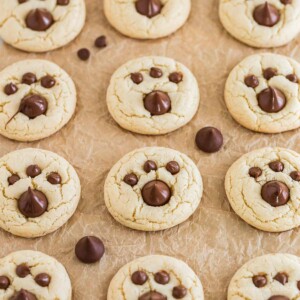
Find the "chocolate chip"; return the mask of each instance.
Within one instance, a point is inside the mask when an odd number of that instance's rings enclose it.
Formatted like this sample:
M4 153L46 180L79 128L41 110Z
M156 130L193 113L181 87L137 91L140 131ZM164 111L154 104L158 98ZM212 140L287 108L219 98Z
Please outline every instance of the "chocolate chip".
M88 60L90 56L90 51L86 48L81 48L83 49L78 50L77 54L80 59L84 61Z
M161 78L163 75L163 73L161 69L154 67L153 66L150 70L150 76L154 78Z
M252 279L253 283L257 288L261 288L267 285L267 279L266 275L255 275L257 276L253 276Z
M272 206L275 207L282 206L286 204L289 201L290 197L290 192L288 187L284 183L277 181L269 181L262 186L261 195L263 199L264 200Z
M25 115L30 119L33 119L41 115L45 114L48 108L48 103L46 99L42 96L36 94L32 94L32 95L25 96L21 101L19 109L19 112L23 113Z
M40 167L39 166L35 164L36 165L31 165L27 167L26 172L27 176L28 176L32 178L33 178L41 174L41 172L42 172Z
M47 177L47 181L52 184L54 185L61 184L61 182L62 180L60 175L56 172L51 172Z
M283 285L286 285L284 284L288 283L288 276L287 274L283 272L279 272L279 274L278 272L274 278L275 280L279 282Z
M123 181L127 184L133 187L134 186L138 183L138 179L136 175L133 173L129 174L128 174L124 177Z
M143 168L146 173L148 173L152 171L153 170L157 170L157 166L155 162L150 160L148 160L144 163L144 167Z
M21 264L17 266L16 269L16 273L18 277L23 278L24 278L30 274L30 268L25 264Z
M167 300L167 297L158 292L154 291L149 291L151 292L148 292L140 296L139 296L138 300Z
M151 18L157 15L161 12L163 6L160 0L137 0L135 3L136 10L139 14L149 17L147 18Z
M12 174L12 175L8 177L8 181L9 185L12 185L21 179L20 178L17 174Z
M169 283L170 279L170 278L169 274L165 271L160 271L156 273L155 272L154 279L155 281L160 284L164 285L168 283Z
M17 292L12 296L8 299L11 300L37 300L37 297L32 293L24 289L21 289L21 290Z
M0 289L2 290L6 290L10 285L10 279L6 276L0 276Z
M246 85L247 86L252 88L256 88L259 84L259 82L258 78L254 75L249 75L245 77L244 82Z
M267 300L290 300L288 297L279 295L276 295L271 297Z
M25 84L30 85L36 82L37 82L37 80L36 75L30 72L27 73L26 73L22 76L22 80L21 83Z
M276 113L280 111L285 107L286 103L286 99L284 94L279 90L275 88L269 87L260 92L257 96L259 107L264 111L270 113Z
M181 285L174 287L172 292L172 296L176 299L180 299L184 298L187 294L187 290L185 286Z
M205 152L210 153L216 152L220 150L223 144L223 137L221 132L217 129L213 127L205 127L198 131L196 135L195 141L199 149Z
M136 84L141 84L139 83L143 82L143 75L141 73L137 72L135 73L131 73L131 80Z
M292 0L280 0L281 3L285 5L293 3L292 2Z
M69 0L57 0L57 5L65 6L69 4Z
M131 278L132 282L137 285L143 285L148 279L148 277L146 273L142 271L136 271L132 274Z
M298 290L300 290L300 280L299 282L298 280L297 285Z
M106 36L102 35L103 36L100 36L95 40L94 45L98 48L103 48L107 46Z
M150 206L159 207L157 206L162 206L166 204L170 201L171 195L171 191L168 185L162 181L158 180L153 180L144 185L142 189L142 195L144 202Z
M40 216L45 213L48 207L48 201L45 195L41 192L37 190L32 190L29 186L28 190L21 195L18 201L18 208L21 213L27 218L35 218Z
M249 175L254 178L256 179L261 176L262 172L262 170L258 167L251 167L249 170Z
M168 171L173 175L174 175L178 173L179 173L180 169L180 168L179 164L175 161L171 161L167 163L166 167L167 171Z
M258 6L254 9L253 15L254 19L258 24L263 26L272 27L279 22L280 18L280 13L278 9L274 6L266 1L265 4L262 4Z
M277 70L274 68L268 68L264 70L263 73L264 78L268 80L272 78L277 75Z
M298 171L294 171L290 173L290 177L294 180L296 181L300 181L300 172Z
M162 115L168 113L171 109L171 101L167 93L160 91L154 91L150 93L145 96L144 101L144 105L145 109L149 111L152 115Z
M75 248L75 253L77 257L81 262L89 264L94 263L100 260L102 257L105 251L104 245L102 241L98 238L94 236L85 236L78 241Z
M182 81L183 77L183 74L180 72L174 72L169 75L169 79L170 81L175 83L177 84Z
M4 88L4 93L9 96L10 95L15 94L18 90L18 89L16 85L12 83L7 84Z
M290 74L285 77L290 81L294 83L298 83L298 79L297 75L293 74Z
M282 172L284 169L284 164L282 162L278 161L274 161L269 163L269 167L275 172Z
M27 2L29 0L18 0L19 4L21 4Z
M48 75L47 75L41 78L41 84L44 88L48 88L48 89L53 87L56 83L56 81L52 76Z
M45 31L51 27L53 25L54 21L52 14L47 10L45 9L38 8L30 11L27 15L25 20L26 24L27 27L35 31Z
M46 287L49 286L50 282L51 282L51 278L48 274L44 273L41 273L36 276L35 277L34 279L36 283L42 287Z

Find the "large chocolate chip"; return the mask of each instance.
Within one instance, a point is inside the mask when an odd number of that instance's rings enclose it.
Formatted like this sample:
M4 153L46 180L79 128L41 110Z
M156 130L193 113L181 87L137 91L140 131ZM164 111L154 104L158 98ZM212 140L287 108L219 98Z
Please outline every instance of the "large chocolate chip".
M159 180L155 180L148 182L142 189L142 195L144 202L150 206L158 207L166 204L170 201L171 195L171 191L168 185L165 183Z
M185 286L181 285L174 287L172 292L172 296L176 299L180 299L184 298L187 294L187 288Z
M42 171L41 172L41 168L38 165L34 164L35 165L31 165L26 168L26 175L32 178L34 178L39 175L40 175Z
M167 300L167 297L158 292L154 291L149 291L151 292L148 292L142 295L137 299L139 300Z
M53 16L52 15L49 11L45 9L38 8L30 11L27 15L25 20L27 27L35 31L45 31L51 27L54 22Z
M107 46L106 36L102 35L103 36L100 36L95 40L94 45L98 48L103 48Z
M150 76L154 78L161 78L163 75L163 73L161 69L160 68L152 67L150 70Z
M160 284L164 285L168 283L169 283L170 279L170 275L165 271L160 271L156 273L155 272L154 279L155 281Z
M57 0L57 5L65 6L68 5L70 0Z
M290 300L288 297L279 295L276 295L271 297L267 300Z
M105 251L104 245L102 241L98 238L94 236L85 236L78 241L75 248L75 253L77 257L81 262L89 264L94 263L100 260L102 257Z
M144 101L144 105L145 109L149 111L152 115L162 115L168 113L171 109L171 101L167 93L160 91L153 91L145 96Z
M18 277L23 278L24 278L30 274L30 268L25 264L20 264L22 265L18 265L16 269L16 273Z
M162 4L160 0L137 0L135 3L136 11L142 15L146 16L149 18L151 18L157 15L161 12L162 8Z
M271 206L276 207L284 205L289 201L290 197L290 193L289 189L284 183L277 181L270 181L263 185L261 192L261 195L263 199L264 200L271 205Z
M290 81L294 83L298 83L298 79L297 75L293 74L290 74L285 77Z
M36 82L37 82L37 80L36 75L30 72L27 73L26 73L22 76L22 80L21 83L25 84L30 85Z
M47 177L47 181L53 185L55 185L60 184L62 180L60 175L56 172L51 172Z
M254 178L256 179L262 175L262 170L258 167L251 167L249 170L249 175Z
M12 185L21 179L20 178L17 174L12 174L12 175L8 177L8 181L9 185Z
M51 76L50 75L45 75L47 76L43 76L41 79L41 84L43 87L48 89L53 87L54 86L56 82L54 78Z
M277 75L277 69L273 68L268 68L264 70L263 73L264 78L268 80L272 78Z
M257 96L259 107L264 111L270 113L276 113L280 111L285 107L286 103L286 99L284 94L279 90L275 88L269 87L260 92Z
M157 170L157 166L155 162L151 160L147 160L144 164L144 167L143 168L146 173L148 173L152 171L153 170Z
M247 86L252 88L256 88L259 84L259 82L258 78L254 75L249 75L245 77L244 82L246 85Z
M37 297L32 293L24 289L19 290L21 291L15 293L14 295L9 298L9 300L37 300Z
M290 177L294 180L296 181L300 181L300 172L298 171L294 171L290 173Z
M282 162L278 161L274 161L269 163L269 167L275 172L282 172L284 169L284 164Z
M253 283L257 288L261 288L267 285L267 279L266 275L255 275L257 276L253 276L252 279Z
M43 114L45 114L48 108L48 103L46 99L39 95L33 94L31 95L25 96L21 101L19 109L19 112L23 113L25 115L30 119L33 119Z
M179 173L180 169L180 168L179 164L175 161L171 161L167 163L166 167L167 171L168 171L173 175L174 175L178 173Z
M7 84L4 88L4 93L9 96L10 95L15 94L18 90L18 89L16 85L12 83Z
M36 276L35 277L34 279L37 284L43 287L45 287L49 286L49 285L51 281L51 277L46 273L41 273Z
M131 174L127 174L124 178L123 181L127 184L133 187L134 186L138 183L138 179L136 175L133 173L129 173Z
M131 278L132 282L137 285L143 285L148 279L148 278L147 274L143 271L136 271L132 274Z
M216 152L219 151L223 144L223 138L222 134L217 128L211 127L205 127L198 131L195 141L199 149L205 152L210 153Z
M37 190L33 190L29 187L27 191L22 194L18 201L18 207L20 211L25 217L30 218L35 218L40 216L45 213L48 207L48 201L45 195L41 192Z
M169 75L169 79L170 81L175 83L177 84L182 81L183 77L183 74L180 72L174 72Z
M143 80L143 75L141 73L137 72L135 73L131 73L131 80L136 84L140 84Z
M265 4L262 4L258 6L254 9L253 15L254 19L258 24L263 26L272 27L279 22L280 18L280 13L278 9L274 6L266 1Z
M0 289L5 290L10 286L10 279L6 276L0 276Z
M283 285L286 285L284 284L288 283L288 275L284 272L279 272L279 274L278 272L274 278L275 280L279 282Z

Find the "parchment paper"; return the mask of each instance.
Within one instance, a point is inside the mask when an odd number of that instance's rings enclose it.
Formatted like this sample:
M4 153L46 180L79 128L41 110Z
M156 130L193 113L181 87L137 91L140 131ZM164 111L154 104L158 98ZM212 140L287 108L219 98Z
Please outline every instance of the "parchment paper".
M225 300L227 287L232 276L237 269L250 258L272 252L287 252L300 255L300 240L299 229L279 234L267 234L252 228L235 215L226 198L224 186L224 176L230 165L244 153L265 146L277 146L288 147L300 152L300 139L299 130L277 135L267 135L254 133L241 127L230 117L223 99L223 91L226 78L230 70L242 59L248 55L262 51L253 49L233 39L222 27L218 18L218 0L193 0L192 13L186 25L171 37L153 41L139 41L126 38L110 27L103 14L102 0L86 0L87 8L87 22L82 33L74 42L59 50L40 55L24 53L6 45L0 46L0 69L16 61L27 58L43 58L51 60L63 67L74 79L78 92L78 103L76 113L67 126L51 137L35 143L19 143L0 137L0 155L25 147L33 147L51 150L66 158L76 168L82 183L82 198L76 213L67 224L54 233L42 238L31 240L22 239L0 231L0 257L4 256L12 251L24 249L33 249L42 251L57 258L66 266L72 281L75 300L92 299L105 299L109 283L116 271L124 264L138 257L150 254L164 254L174 256L187 262L200 277L204 287L206 300ZM136 148L155 145L170 147L186 153L194 160L201 171L204 182L204 194L201 204L193 216L186 222L172 229L155 233L145 233L127 229L112 219L105 207L103 196L103 187L105 178L111 166L126 153ZM152 137L133 134L118 127L109 114L105 102L105 95L110 77L116 68L130 59L145 55L163 55L175 58L188 66L197 77L201 91L201 101L200 108L194 119L185 127L165 136ZM106 252L101 262L93 265L86 265L79 262L74 255L74 246L78 239L87 234L95 234L105 242ZM209 155L199 151L194 144L194 138L197 130L207 125L215 126L223 131L225 142L223 149L218 153ZM270 51L300 59L299 37L287 46ZM80 61L75 54L80 47L89 47L92 52L91 59L87 62ZM107 35L109 46L101 50L93 48L94 39L103 34Z

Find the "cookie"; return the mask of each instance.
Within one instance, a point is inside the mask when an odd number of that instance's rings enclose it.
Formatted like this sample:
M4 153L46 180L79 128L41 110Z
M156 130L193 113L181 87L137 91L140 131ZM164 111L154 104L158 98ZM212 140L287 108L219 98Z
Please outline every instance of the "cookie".
M126 155L112 167L106 179L104 190L106 206L113 217L122 224L133 229L148 231L154 231L166 229L182 223L190 217L199 205L202 195L203 187L201 175L197 167L186 155L172 149L159 147L149 147L135 150Z
M281 46L286 44L296 37L300 30L299 24L300 20L300 0L254 0L250 1L244 0L220 0L219 9L219 13L220 19L223 25L228 32L237 39L246 44L255 47L261 48L276 47Z
M187 21L191 8L191 0L127 0L123 1L115 0L104 0L104 11L107 18L111 25L117 30L123 34L132 38L143 39L154 39L167 36L176 31Z
M42 236L54 231L66 223L75 211L79 201L81 188L79 179L75 170L65 159L52 152L38 149L26 148L26 149L14 151L0 158L0 209L1 213L0 218L0 227L5 230L15 235L29 238Z
M225 183L226 193L232 207L237 214L244 220L251 225L262 230L272 232L280 232L292 229L300 225L300 155L292 150L281 148L272 148L270 147L257 150L244 155L231 166L226 175Z
M204 298L201 282L192 269L184 262L169 256L157 255L152 255L139 258L123 266L115 275L110 284L108 292L107 300L130 300L134 299L143 300L153 299L157 300L178 299L203 300Z
M22 299L31 300L44 299L71 300L72 296L72 289L70 279L66 270L62 264L52 257L37 251L26 250L22 251L17 251L10 254L0 260L0 298L3 300L16 300Z
M228 290L228 300L242 300L246 299L253 300L286 300L299 299L300 295L300 258L294 255L278 253L279 254L269 254L255 258L249 261L236 272L231 281Z
M136 133L154 135L164 134L175 130L187 124L193 117L197 111L199 103L199 90L197 82L192 73L183 65L170 58L152 56L150 57L144 57L132 60L120 67L112 76L107 93L107 102L108 108L112 116L121 127Z
M20 61L7 67L0 72L0 134L8 138L20 141L33 141L48 137L62 128L70 119L75 111L76 103L76 91L74 83L67 73L54 63L44 60L38 60L37 59Z
M268 133L278 133L294 129L300 127L300 97L298 91L299 87L300 69L299 63L292 59L281 55L266 53L249 56L239 63L231 72L227 80L225 88L225 99L228 110L235 120L243 126L254 131Z
M80 32L84 26L86 13L84 0L47 0L43 1L25 0L1 0L0 21L0 37L7 43L16 48L30 52L43 52L52 50L64 46L73 40Z

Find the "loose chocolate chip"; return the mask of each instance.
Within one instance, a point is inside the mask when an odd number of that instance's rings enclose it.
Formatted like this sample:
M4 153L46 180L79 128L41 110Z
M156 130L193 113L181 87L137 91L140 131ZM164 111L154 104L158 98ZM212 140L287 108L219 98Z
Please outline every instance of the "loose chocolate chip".
M246 85L247 86L252 88L256 88L259 84L259 82L258 78L254 75L249 75L245 77L244 82Z
M275 280L279 282L283 285L285 285L288 281L288 276L287 274L283 272L279 272L279 274L278 272L274 278Z
M18 208L21 213L27 218L35 218L40 216L45 213L48 207L48 201L45 195L41 192L37 190L32 190L29 186L28 190L21 195L18 201Z
M296 181L300 181L300 172L298 171L294 171L290 173L290 177L294 180Z
M150 93L145 96L144 101L144 105L145 109L149 111L152 115L162 115L168 113L171 109L171 101L167 93L160 91L154 91Z
M290 300L288 297L279 295L276 295L271 297L267 300Z
M213 127L205 127L198 131L196 135L195 142L199 149L205 152L210 153L216 152L220 150L223 144L223 137L221 132L217 129Z
M161 12L162 8L162 4L160 0L137 0L135 3L136 11L142 15L146 16L149 18L151 18L157 15Z
M293 3L292 2L292 0L280 0L281 3L285 5Z
M25 20L26 24L27 27L35 31L45 31L51 27L53 25L54 21L52 14L47 10L45 9L38 8L30 11L27 15Z
M253 283L257 288L261 288L267 285L267 279L266 275L255 275L257 276L253 276L252 279Z
M9 185L12 185L21 179L20 178L17 174L12 174L12 175L8 177L8 181Z
M134 186L138 183L138 179L136 175L133 173L129 174L128 174L124 177L123 181L127 184L133 187Z
M30 274L30 268L25 264L20 264L22 265L18 265L16 268L16 273L18 277L23 278L24 278Z
M174 287L172 292L172 296L176 299L180 299L184 298L187 294L187 290L185 286L181 285Z
M61 184L61 182L62 180L60 175L56 172L51 172L47 177L47 181L52 184L54 185Z
M20 112L27 116L29 119L33 119L43 114L45 114L48 108L48 103L46 99L42 96L36 94L32 94L32 95L25 96L21 101L19 109L19 113Z
M26 172L27 176L31 177L32 178L33 178L41 174L41 172L42 172L40 167L37 165L31 165L27 167Z
M286 99L284 94L279 90L275 88L269 87L260 92L257 96L259 107L264 111L270 113L276 113L280 111L285 107L286 103Z
M10 286L10 279L6 276L0 276L0 289L5 290Z
M277 75L277 70L274 68L268 68L264 70L263 73L264 78L268 80Z
M261 176L262 172L262 170L258 167L251 167L249 170L249 175L254 178L256 179Z
M139 296L138 300L167 300L167 297L158 292L154 291L149 291L151 292L148 292L140 296Z
M297 75L293 74L290 74L285 77L290 81L294 83L298 83L298 79Z
M37 297L32 293L24 289L19 290L21 291L15 293L14 295L9 298L9 300L37 300Z
M102 35L103 36L100 36L95 40L94 45L98 48L103 48L107 46L106 36Z
M12 83L7 84L4 88L4 93L9 96L10 95L15 94L18 90L18 89L16 85Z
M85 236L78 241L75 248L75 253L77 257L81 262L89 264L94 263L100 260L102 257L105 251L104 245L102 241L98 238L94 236Z
M152 171L153 170L157 170L157 166L155 162L150 160L148 160L144 163L144 167L143 168L146 173L148 173Z
M154 78L161 78L163 74L162 70L158 68L154 67L153 66L150 70L150 76Z
M48 75L47 75L41 78L41 84L44 88L48 88L48 89L53 87L56 83L56 81L52 76Z
M142 195L144 202L150 206L159 207L157 206L162 206L166 204L170 201L171 195L171 191L168 185L165 183L159 180L155 180L148 182L142 189Z
M137 72L135 73L131 73L131 80L136 84L141 84L139 83L143 82L143 75L141 73Z
M36 75L30 72L27 73L25 73L22 77L22 81L20 81L24 84L30 85L36 82L37 82L37 80Z
M90 56L90 51L86 48L81 48L83 49L78 50L77 54L80 59L84 61L88 60Z
M36 276L35 277L34 279L37 284L43 287L45 287L49 286L50 282L51 282L51 278L48 274L44 273L41 273Z
M166 167L167 171L168 171L173 175L174 175L178 173L179 173L180 169L180 168L179 164L175 161L171 161L167 163Z
M173 82L177 84L182 81L183 77L183 74L179 72L174 72L169 75L169 79L172 83Z
M254 19L258 24L263 26L272 27L279 22L280 18L280 13L278 9L274 6L266 1L265 4L262 4L258 6L254 9L253 15Z
M143 285L148 279L148 277L146 273L142 271L136 271L132 274L131 278L132 282L137 285Z
M262 188L261 193L262 198L273 207L283 206L284 205L289 201L290 197L290 192L288 187L284 183L277 181L270 181L266 183L265 183Z
M19 4L21 4L27 2L29 0L18 0Z
M60 5L65 6L69 4L69 0L57 0L57 5Z
M160 271L156 273L155 272L154 279L155 281L160 284L164 285L168 283L169 283L170 279L170 278L169 274L165 271Z
M282 162L278 161L274 161L269 163L269 167L275 172L282 172L284 169L284 164Z

